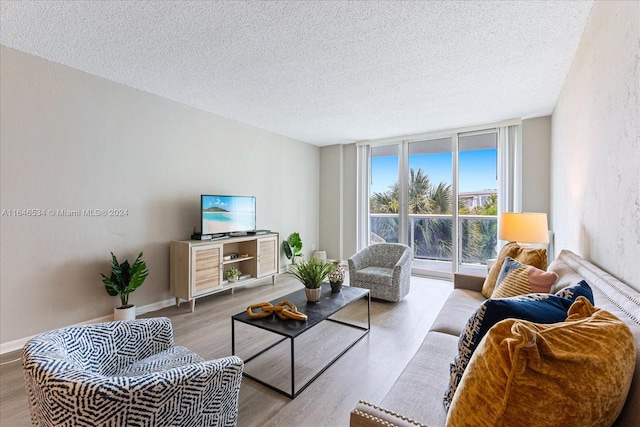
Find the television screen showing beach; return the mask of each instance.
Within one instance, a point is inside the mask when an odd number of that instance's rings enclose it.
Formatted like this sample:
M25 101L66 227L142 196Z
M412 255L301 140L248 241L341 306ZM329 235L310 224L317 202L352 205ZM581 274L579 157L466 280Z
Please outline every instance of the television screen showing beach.
M255 198L247 196L206 196L202 195L202 234L208 234L225 233L239 231L247 231L255 229Z

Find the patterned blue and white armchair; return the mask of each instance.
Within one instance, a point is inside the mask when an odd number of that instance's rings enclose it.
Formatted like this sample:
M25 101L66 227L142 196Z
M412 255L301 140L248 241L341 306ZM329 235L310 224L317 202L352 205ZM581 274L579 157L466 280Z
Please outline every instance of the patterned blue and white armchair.
M165 317L77 326L51 331L32 338L23 348L22 360L26 389L29 397L32 425L40 426L237 426L238 400L244 364L240 358L234 356L207 361L184 347L174 346L171 321Z
M410 284L412 253L410 248L406 245L394 243L371 244L348 259L351 286L369 289L372 298L380 299L394 302L398 302L407 295L410 289Z

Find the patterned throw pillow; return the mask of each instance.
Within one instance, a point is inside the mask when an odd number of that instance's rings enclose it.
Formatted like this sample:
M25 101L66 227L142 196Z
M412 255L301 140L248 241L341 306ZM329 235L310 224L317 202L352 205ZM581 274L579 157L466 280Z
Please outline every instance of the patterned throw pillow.
M636 354L632 332L626 324L609 312L596 308L585 298L580 298L571 306L565 321L551 325L538 324L511 318L498 323L490 330L478 347L466 370L449 410L446 424L453 426L465 425L518 426L538 427L547 426L612 426L624 406L634 373Z
M504 298L533 293L549 293L558 276L555 272L547 272L536 267L523 264L508 256L504 262L498 278L493 292L490 298Z
M492 267L484 281L481 293L485 298L490 298L496 285L496 281L501 270L503 264L506 257L510 257L524 264L533 266L542 269L547 269L547 258L546 249L535 249L522 247L515 242L510 242L503 247L499 254L493 267Z
M593 304L593 292L585 280L561 290L563 296L539 293L500 299L487 299L470 318L460 336L458 344L458 354L450 365L450 383L443 400L444 408L448 410L459 383L472 355L484 336L496 323L509 318L520 319L543 324L555 323L565 321L569 309L574 301L580 296L584 296Z

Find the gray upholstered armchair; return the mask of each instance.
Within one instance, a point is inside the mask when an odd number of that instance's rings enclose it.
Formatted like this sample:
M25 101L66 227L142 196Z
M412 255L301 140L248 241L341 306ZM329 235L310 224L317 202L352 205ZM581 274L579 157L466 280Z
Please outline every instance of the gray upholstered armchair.
M410 289L410 281L412 254L410 249L407 245L392 243L371 244L354 255L348 260L351 286L370 289L371 297L388 301L397 302L407 295Z
M237 426L238 400L244 362L236 356L207 361L184 347L174 346L171 321L165 317L129 321L123 321L77 326L47 332L32 339L24 346L22 354L23 369L30 406L32 425L37 426L111 426L122 425L153 426Z

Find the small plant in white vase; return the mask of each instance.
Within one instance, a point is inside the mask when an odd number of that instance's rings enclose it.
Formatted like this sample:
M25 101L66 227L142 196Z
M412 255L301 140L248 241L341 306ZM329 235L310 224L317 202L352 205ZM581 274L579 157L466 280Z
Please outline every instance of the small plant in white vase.
M110 296L119 296L121 301L121 306L114 309L114 320L128 320L135 319L135 305L129 303L129 294L133 292L143 284L149 273L145 262L143 259L143 254L141 251L132 266L126 259L123 263L119 263L115 255L111 251L111 265L112 271L110 277L101 274L103 283L107 292Z
M224 279L225 279L231 282L234 282L238 280L241 274L240 270L234 267L231 267L225 271L224 275Z

